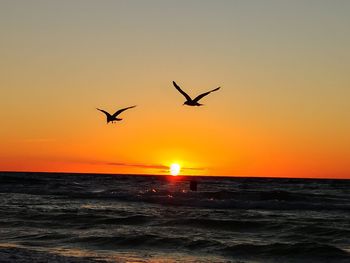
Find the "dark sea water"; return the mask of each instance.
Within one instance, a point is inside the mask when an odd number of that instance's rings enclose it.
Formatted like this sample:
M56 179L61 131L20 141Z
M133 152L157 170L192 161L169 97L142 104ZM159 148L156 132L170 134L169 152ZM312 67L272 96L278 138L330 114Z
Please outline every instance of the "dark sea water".
M198 191L189 191L189 178L172 177L43 173L13 173L1 172L0 177L0 262L184 262L350 262L350 180L277 179L197 177Z

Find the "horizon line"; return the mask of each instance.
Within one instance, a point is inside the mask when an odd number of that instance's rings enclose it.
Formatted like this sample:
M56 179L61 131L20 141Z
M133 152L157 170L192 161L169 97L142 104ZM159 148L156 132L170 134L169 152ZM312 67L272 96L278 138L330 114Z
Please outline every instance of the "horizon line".
M306 179L327 180L350 180L350 177L345 178L343 177L302 177L282 176L256 175L252 176L246 175L181 175L173 176L169 174L147 174L135 173L137 174L129 173L113 173L85 172L53 171L25 171L5 170L1 170L0 173L40 173L44 174L45 173L50 174L48 173L55 174L76 174L99 175L104 175L115 176L119 175L126 176L155 176L175 178L186 177L209 177L232 178L248 178L257 179L261 178L272 179Z

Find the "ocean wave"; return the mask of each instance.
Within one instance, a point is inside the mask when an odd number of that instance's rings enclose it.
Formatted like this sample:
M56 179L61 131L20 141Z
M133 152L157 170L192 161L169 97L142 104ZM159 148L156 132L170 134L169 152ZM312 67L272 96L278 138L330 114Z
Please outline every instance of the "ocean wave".
M141 196L137 198L130 196L118 198L125 201L139 201L164 205L208 208L227 209L252 209L275 210L309 210L313 211L336 210L350 211L350 203L340 202L327 202L323 200L319 200L317 203L307 199L300 199L300 201L296 201L272 199L261 199L257 198L253 200L251 198L245 199L243 198L217 199L211 197L201 198L190 196L186 196L174 194L170 195L164 196L157 195L151 196Z
M289 239L295 240L298 235L302 238L307 239L313 238L315 240L326 242L332 242L337 239L337 242L348 243L349 241L350 234L350 230L345 228L337 227L331 224L330 224L326 226L311 225L301 226L294 226L290 234L291 235L285 235L286 238L291 238Z
M272 244L261 245L251 244L241 244L229 246L223 249L220 249L220 252L236 257L249 258L253 257L256 258L262 258L277 257L284 258L284 261L292 261L297 260L297 262L308 260L308 262L349 262L350 258L350 254L343 250L334 246L317 243L294 243L290 244L282 243L276 243Z
M73 200L71 199L84 200L99 200L133 202L140 203L138 202L170 206L179 206L218 209L252 209L275 210L288 210L333 211L350 211L350 200L326 199L320 197L314 198L301 196L291 197L287 198L288 194L264 193L253 193L255 194L241 192L229 193L227 191L210 193L207 192L189 193L164 191L163 193L158 192L145 194L136 192L131 193L112 191L86 192L71 192L67 190L61 191L45 191L39 192L35 189L31 190L24 191L13 191L11 192L39 195L54 195L58 196L62 199Z
M136 225L145 224L152 221L153 217L149 216L140 215L120 216L110 216L101 214L97 215L91 214L64 213L34 214L25 214L13 214L12 217L5 220L1 220L0 225L10 227L24 227L22 226L39 227L45 225L45 227L56 227L54 228L73 226L81 228L86 227L93 226L95 227L105 225Z
M187 219L180 219L172 220L165 222L160 225L165 226L178 226L194 228L200 228L211 229L231 231L241 231L239 232L254 231L265 230L270 229L274 227L279 227L271 222L267 223L262 221L234 220L223 220L215 219L193 218Z
M213 251L216 247L222 246L221 242L199 238L194 239L190 237L183 237L167 235L162 236L154 234L136 234L132 235L110 236L92 236L72 238L68 242L81 244L85 246L96 247L102 247L106 249L116 249L125 248L136 247L144 249L150 248L166 250L195 250L199 252L209 252Z
M109 262L98 258L86 257L78 257L59 255L52 253L41 251L37 251L32 249L17 247L0 247L0 256L1 262L8 263L17 262L15 263L35 262L39 262L62 263L98 263Z

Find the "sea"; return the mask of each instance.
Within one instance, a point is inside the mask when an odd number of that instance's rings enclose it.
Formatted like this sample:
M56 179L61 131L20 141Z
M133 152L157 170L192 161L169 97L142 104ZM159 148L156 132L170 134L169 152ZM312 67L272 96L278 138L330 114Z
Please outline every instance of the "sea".
M217 177L155 176L19 172L0 172L0 262L238 262L350 262L350 180L290 179ZM195 192L190 189L190 182L198 187Z

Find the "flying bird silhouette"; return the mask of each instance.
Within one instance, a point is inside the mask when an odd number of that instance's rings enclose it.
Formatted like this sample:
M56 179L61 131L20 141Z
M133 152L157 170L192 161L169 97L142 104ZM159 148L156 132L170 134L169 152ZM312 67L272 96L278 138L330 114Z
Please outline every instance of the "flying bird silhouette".
M119 110L117 111L112 115L106 111L101 109L97 108L96 109L102 112L106 115L107 119L107 125L110 122L114 123L114 121L119 121L123 120L121 118L117 118L118 115L122 113L122 112L131 108L133 108L137 106L135 105L133 106L127 107Z
M200 104L198 101L212 92L216 91L220 89L220 87L214 89L210 91L203 93L199 95L193 99L186 93L173 81L173 84L178 91L186 98L186 100L183 105L194 106L201 106L204 104Z

